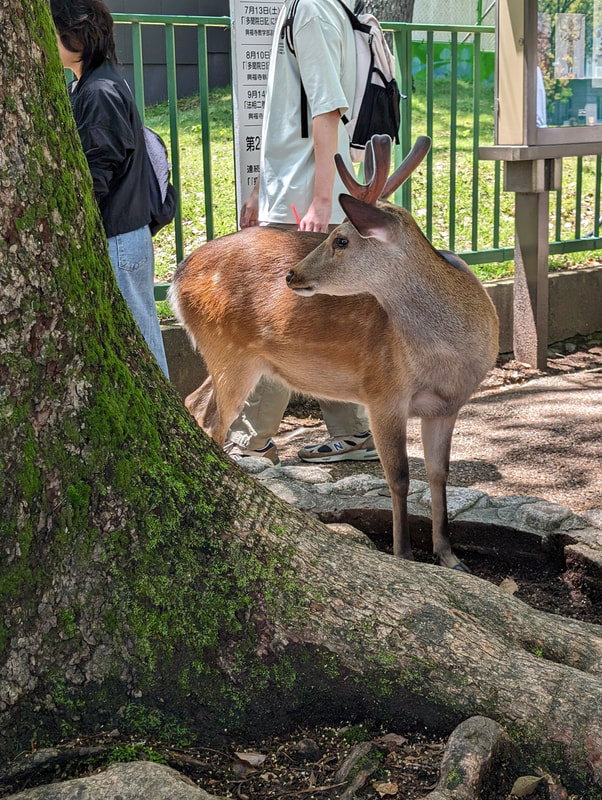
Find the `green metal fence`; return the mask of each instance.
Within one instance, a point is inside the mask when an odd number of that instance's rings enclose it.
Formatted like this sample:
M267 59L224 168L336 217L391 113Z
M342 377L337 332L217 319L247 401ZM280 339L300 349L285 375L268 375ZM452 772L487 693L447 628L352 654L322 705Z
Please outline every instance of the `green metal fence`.
M424 164L399 192L396 200L411 210L435 246L458 252L469 264L484 264L514 259L514 196L503 192L500 163L478 161L478 146L493 144L494 89L493 84L494 54L482 49L483 38L495 32L492 26L453 26L406 23L382 23L391 36L398 69L398 79L404 95L399 145L394 152L398 162L420 133L433 137L433 147ZM201 140L203 151L203 179L207 241L214 236L214 216L207 57L207 30L212 27L229 27L231 21L226 17L115 14L114 22L131 26L134 69L134 89L140 112L144 119L144 59L141 28L146 25L163 26L165 35L171 150L174 184L179 191L186 166L179 157L175 30L179 25L197 28ZM564 159L563 188L551 196L550 254L558 254L601 248L600 225L601 156ZM177 212L174 229L176 260L184 256L181 210ZM156 299L165 298L166 285L156 286Z
M195 27L197 31L197 39L201 136L203 152L203 166L207 239L213 239L213 198L211 174L211 147L209 125L209 86L207 44L207 30L212 27L230 27L230 19L225 17L147 15L136 15L117 13L112 15L116 24L128 24L131 28L134 75L134 92L139 112L143 122L145 118L144 97L144 63L142 43L142 25L163 26L165 35L167 83L167 96L169 111L172 172L174 186L180 195L181 183L180 178L182 166L180 162L178 128L175 28L179 26ZM175 233L176 255L179 262L183 257L183 245L181 208L179 203L175 219ZM165 287L158 287L158 293L162 298L165 294Z

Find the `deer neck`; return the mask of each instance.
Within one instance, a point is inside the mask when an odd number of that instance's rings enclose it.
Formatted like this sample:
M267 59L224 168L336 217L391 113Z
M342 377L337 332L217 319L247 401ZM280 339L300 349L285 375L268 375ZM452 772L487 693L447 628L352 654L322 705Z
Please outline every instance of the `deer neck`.
M406 339L416 341L419 346L432 345L438 342L445 342L449 336L450 328L455 328L457 323L457 312L454 301L454 293L450 290L449 281L442 280L440 275L433 270L426 255L432 260L432 248L430 253L423 254L415 250L411 262L405 255L399 256L389 270L386 279L379 274L380 270L375 270L374 275L373 294L387 313L396 330L400 331Z

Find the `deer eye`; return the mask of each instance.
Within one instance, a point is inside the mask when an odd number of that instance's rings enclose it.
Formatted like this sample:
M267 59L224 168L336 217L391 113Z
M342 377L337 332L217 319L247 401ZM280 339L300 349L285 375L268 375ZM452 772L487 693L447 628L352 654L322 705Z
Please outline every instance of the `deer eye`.
M335 250L336 249L344 249L347 247L348 243L348 239L347 239L343 237L336 237L333 242Z

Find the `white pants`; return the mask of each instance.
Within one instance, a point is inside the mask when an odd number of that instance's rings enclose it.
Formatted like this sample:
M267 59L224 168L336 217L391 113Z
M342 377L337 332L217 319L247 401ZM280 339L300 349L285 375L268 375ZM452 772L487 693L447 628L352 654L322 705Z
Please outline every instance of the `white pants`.
M261 449L267 444L268 440L276 435L285 412L290 396L289 390L280 383L261 379L256 388L247 399L242 412L232 425L227 437L242 447L250 449ZM369 422L363 407L352 403L324 400L320 400L319 404L330 436L335 437L349 436L369 430Z

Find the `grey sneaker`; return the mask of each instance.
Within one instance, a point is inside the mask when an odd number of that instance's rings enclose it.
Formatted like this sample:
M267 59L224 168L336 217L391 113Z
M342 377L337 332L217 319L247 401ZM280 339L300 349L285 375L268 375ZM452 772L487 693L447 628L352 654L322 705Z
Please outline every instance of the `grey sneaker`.
M272 462L274 466L280 466L280 462L277 447L274 441L270 439L264 448L255 450L244 448L232 441L227 441L224 447L224 451L235 461L240 461L241 458L250 457L261 457L266 458Z
M301 461L317 463L329 463L349 460L358 461L367 461L380 460L378 455L371 432L367 431L347 437L330 437L320 444L306 446L297 452Z

